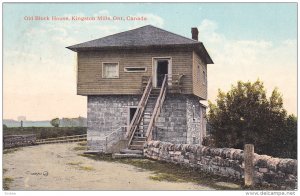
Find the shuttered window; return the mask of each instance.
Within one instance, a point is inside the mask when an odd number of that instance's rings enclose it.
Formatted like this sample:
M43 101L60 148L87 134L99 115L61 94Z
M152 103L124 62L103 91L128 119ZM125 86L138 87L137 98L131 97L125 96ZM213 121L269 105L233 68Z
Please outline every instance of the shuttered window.
M102 69L103 72L102 75L103 78L119 78L119 64L117 63L103 63L102 66L103 66Z
M206 85L207 83L207 78L206 73L207 72L203 71L203 85Z

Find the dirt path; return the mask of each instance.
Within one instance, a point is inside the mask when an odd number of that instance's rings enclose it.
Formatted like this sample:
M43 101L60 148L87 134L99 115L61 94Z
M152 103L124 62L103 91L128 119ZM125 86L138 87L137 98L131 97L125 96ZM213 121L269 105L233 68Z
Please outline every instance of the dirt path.
M153 173L149 171L140 169L130 165L101 161L96 161L82 156L78 156L78 151L72 149L78 145L74 143L72 144L54 144L26 147L16 152L3 155L3 167L6 171L4 177L12 177L14 181L9 184L10 190L96 190L213 190L210 187L197 185L192 183L183 183L159 181L154 181L149 178Z

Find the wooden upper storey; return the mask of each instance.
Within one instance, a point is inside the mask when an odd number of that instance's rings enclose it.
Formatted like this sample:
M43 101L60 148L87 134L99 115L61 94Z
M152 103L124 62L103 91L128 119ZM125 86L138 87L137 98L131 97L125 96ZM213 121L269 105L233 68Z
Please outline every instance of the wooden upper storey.
M188 94L194 94L202 99L207 99L207 64L212 62L202 43L179 36L181 44L166 44L162 41L159 45L155 45L155 39L152 44L147 45L142 41L144 45L137 45L139 38L135 38L126 36L121 38L128 40L127 46L123 44L122 40L115 40L109 36L109 41L101 39L69 47L68 48L77 52L77 62L78 66L77 83L77 95L97 95L142 94L142 80L143 76L153 77L153 85L159 87L160 74L181 75L181 93ZM163 36L158 33L165 30L157 29L160 31L154 32L144 39L151 39L152 36L158 37ZM171 36L166 40L176 42L177 35L167 32ZM146 28L142 30L144 31L158 30L151 26L150 30ZM134 34L137 36L133 29L129 35ZM135 40L130 43L130 39ZM101 45L97 48L97 44Z

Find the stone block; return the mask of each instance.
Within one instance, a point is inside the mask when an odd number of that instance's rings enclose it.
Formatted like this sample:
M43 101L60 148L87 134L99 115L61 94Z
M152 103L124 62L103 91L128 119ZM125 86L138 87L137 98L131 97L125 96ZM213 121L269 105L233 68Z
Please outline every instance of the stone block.
M160 143L160 141L155 141L154 140L153 145L155 148L159 147Z
M267 167L268 165L268 161L271 157L272 159L272 157L265 155L254 155L254 165L260 167Z
M268 168L260 168L257 170L261 173L267 173L269 171Z
M277 171L277 170L280 160L279 158L271 158L267 160L267 165L268 169L272 170L273 171Z
M174 149L174 150L178 151L182 150L182 145L180 144L175 144Z
M289 159L281 159L279 162L278 166L278 170L279 170L285 173L290 174L297 174L297 160Z
M232 153L232 159L243 160L243 150L238 149L234 149L236 150Z
M185 159L182 161L186 164L190 163L189 159Z

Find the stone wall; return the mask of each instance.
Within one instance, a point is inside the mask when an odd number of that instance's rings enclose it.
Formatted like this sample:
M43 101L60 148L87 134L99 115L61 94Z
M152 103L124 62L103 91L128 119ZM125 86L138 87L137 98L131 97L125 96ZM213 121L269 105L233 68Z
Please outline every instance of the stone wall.
M199 145L179 144L174 144L166 142L156 141L149 141L144 148L144 155L149 158L188 166L198 168L203 171L218 175L240 180L244 179L244 155L243 150L228 148L212 148ZM275 158L268 156L255 154L254 159L255 172L254 180L257 185L271 186L280 189L292 189L297 188L297 160Z
M254 163L255 183L267 186L277 187L281 189L293 189L297 188L297 160L293 159L286 159L271 157L272 156L254 154Z

